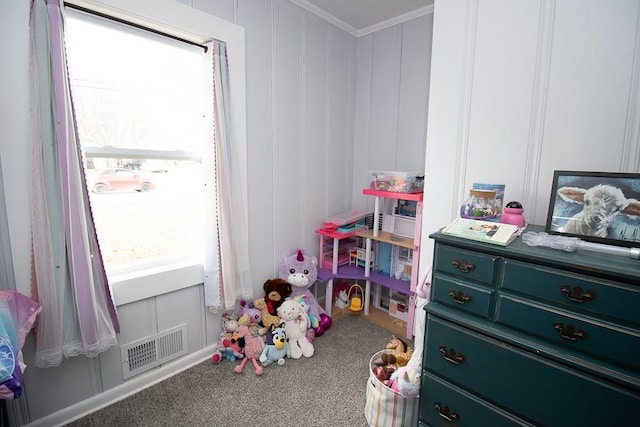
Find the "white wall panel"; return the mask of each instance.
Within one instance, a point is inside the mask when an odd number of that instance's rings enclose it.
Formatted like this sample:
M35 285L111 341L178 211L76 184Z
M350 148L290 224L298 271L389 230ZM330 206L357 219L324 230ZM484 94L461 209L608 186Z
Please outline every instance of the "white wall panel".
M396 26L377 32L373 36L374 44L373 44L371 100L371 116L375 119L370 121L369 144L368 151L369 169L384 170L396 170L397 129L402 43L402 26Z
M28 368L24 371L25 391L21 399L25 399L28 395L28 401L27 405L31 419L41 418L52 412L52 408L56 409L67 406L97 393L96 384L96 376L98 372L95 364L96 360L83 357L76 357L64 360L59 367L43 369L35 367L35 337L30 333L23 348L24 361Z
M117 310L119 321L121 325L121 331L117 336L118 344L100 355L101 366L100 368L104 383L103 388L107 390L123 383L121 363L120 346L130 343L159 332L158 325L158 316L155 297L119 306ZM170 327L177 326L175 324Z
M327 187L327 159L329 98L327 97L328 85L328 73L329 51L327 44L329 23L307 12L303 16L304 35L303 94L303 136L300 142L302 148L301 161L298 165L302 187L302 202L300 209L296 209L301 216L302 230L316 230L325 216L325 209L328 200ZM309 253L314 255L317 251L316 234L301 232L300 246Z
M638 164L638 52L640 4L637 0L624 0L612 2L567 0L545 0L515 4L506 0L466 0L457 2L437 1L435 5L432 66L426 160L426 181L423 239L455 218L462 195L475 180L503 182L507 187L507 199L522 198L529 223L544 224L548 208L553 169L640 172ZM431 254L422 250L424 265L429 265Z
M302 10L285 0L274 0L274 14L273 35L274 39L273 66L274 88L274 156L273 169L275 173L275 243L274 252L281 255L298 247L301 241L301 220L303 183L301 178L302 152L302 53Z
M187 323L188 350L191 352L206 347L206 344L213 344L215 341L207 343L207 328L205 324L205 312L200 308L204 306L203 291L203 286L195 286L178 291L161 295L156 297L156 307L158 322L158 332L167 330L183 323ZM219 334L221 330L221 322L216 326ZM215 338L219 338L216 333Z
M429 14L357 39L356 49L357 67L353 147L353 207L373 209L372 199L362 195L362 189L370 186L369 170L424 171L425 140L427 131L429 80L431 57L431 38L434 15Z
M238 0L238 24L244 27L246 36L247 88L247 125L249 236L251 244L249 250L252 272L256 288L264 282L263 277L272 275L280 256L275 254L272 246L275 238L275 210L274 181L276 172L273 166L274 159L273 108L274 104L273 89L273 67L272 2L261 0Z
M433 39L430 82L429 115L427 134L423 223L423 232L420 265L427 266L431 263L432 249L432 241L427 237L430 233L447 224L458 212L457 195L464 191L459 177L463 174L464 157L461 150L461 139L466 136L464 112L469 100L471 66L467 57L469 51L474 45L474 40L467 28L475 28L475 16L473 5L462 1L451 2L445 1L436 1L434 7Z
M555 1L552 51L546 113L544 121L544 144L541 162L540 190L548 193L551 188L553 170L620 171L624 165L623 152L632 78L636 77L638 72L633 63L638 26L638 1L631 0L602 3L598 1ZM541 197L537 203L536 218L540 223L546 214L549 197Z
M395 169L402 171L422 171L424 167L424 162L427 121L427 105L431 55L431 42L433 19L433 14L428 14L402 24L402 50L400 78L397 132L397 150L395 150Z
M26 150L14 150L15 145L23 145L27 137L27 131L30 121L29 92L29 59L27 54L29 50L29 34L27 26L30 13L29 2L17 0L2 1L0 17L0 50L2 61L5 66L0 67L0 82L6 82L2 87L3 98L6 102L0 102L0 127L2 134L0 141L0 157L2 161L3 183L13 183L5 186L4 190L16 285L17 291L30 295L31 253L31 232L29 220L29 213L31 208L30 193L25 188L13 184L14 180L24 179L26 171L31 171L29 161L31 154Z
M182 0L182 2L195 8L201 10L210 14L226 20L230 22L234 22L234 18L235 0Z
M374 35L370 34L359 38L356 43L357 77L355 95L355 106L353 148L353 181L354 185L352 191L354 209L362 209L366 208L366 201L362 194L362 189L369 185L368 177L369 161L368 155L371 124L372 89L373 63L372 65Z
M480 2L477 11L477 30L475 34L475 48L471 86L472 90L469 116L469 124L464 182L463 193L459 195L458 204L467 198L473 182L496 183L508 183L505 196L509 200L524 202L522 198L526 166L529 160L524 156L514 156L507 161L496 164L492 161L495 152L507 150L516 153L526 152L529 141L529 127L535 82L537 38L540 6L538 1L518 3L507 0ZM503 14L507 14L511 19L502 19Z
M329 81L327 94L329 107L328 116L327 163L326 177L327 181L327 192L330 196L327 202L327 214L331 215L350 210L352 202L351 196L353 169L353 151L352 147L353 133L353 97L350 85L351 81L350 76L354 69L352 38L346 33L331 25L328 40L328 51L330 60L328 64Z

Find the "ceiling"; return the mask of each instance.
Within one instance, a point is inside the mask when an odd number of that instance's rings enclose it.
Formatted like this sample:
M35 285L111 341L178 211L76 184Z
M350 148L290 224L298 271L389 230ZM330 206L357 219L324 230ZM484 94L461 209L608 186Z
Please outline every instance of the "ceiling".
M425 14L433 12L433 6L434 0L291 0L291 1L357 37L371 33Z

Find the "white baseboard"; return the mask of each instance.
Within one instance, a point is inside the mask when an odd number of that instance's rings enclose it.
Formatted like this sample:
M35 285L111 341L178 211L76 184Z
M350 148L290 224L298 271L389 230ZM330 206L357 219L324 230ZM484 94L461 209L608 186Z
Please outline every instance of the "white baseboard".
M41 427L62 426L85 416L119 401L177 374L210 358L215 350L215 344L190 354L154 369L134 377L122 384L90 398L34 421L25 425L29 427Z

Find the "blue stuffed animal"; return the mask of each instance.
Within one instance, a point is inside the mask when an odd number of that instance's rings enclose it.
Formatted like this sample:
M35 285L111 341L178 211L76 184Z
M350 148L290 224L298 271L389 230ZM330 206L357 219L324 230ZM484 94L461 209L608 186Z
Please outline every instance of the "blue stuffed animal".
M277 363L280 367L285 364L285 357L290 357L290 350L287 336L282 323L278 325L272 324L268 329L266 335L266 344L260 356L259 360L263 366L267 366L273 363Z

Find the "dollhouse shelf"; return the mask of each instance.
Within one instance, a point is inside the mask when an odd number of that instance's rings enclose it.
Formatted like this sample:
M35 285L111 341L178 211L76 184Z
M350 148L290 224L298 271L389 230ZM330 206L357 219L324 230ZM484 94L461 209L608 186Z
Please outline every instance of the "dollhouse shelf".
M404 247L415 251L418 247L414 242L414 238L399 235L383 231L378 231L378 235L374 236L373 230L366 230L362 231L359 231L355 233L357 237L370 238L381 242L388 243L392 245Z
M410 281L404 281L380 274L373 270L371 270L369 277L365 277L365 271L364 267L360 267L353 265L343 265L345 266L340 266L337 273L333 274L331 270L323 268L318 268L318 281L323 282L327 282L334 279L361 280L369 280L373 282L407 295L411 294Z
M318 273L318 281L327 283L326 290L325 311L331 315L333 300L333 279L360 280L365 281L365 299L364 314L369 315L371 292L371 283L377 284L374 303L379 306L380 294L380 286L407 296L409 301L408 308L408 317L406 334L407 338L413 339L413 319L415 315L415 291L418 279L420 239L421 231L423 193L401 193L364 189L362 194L375 197L375 207L373 217L373 227L369 229L363 229L342 233L334 229L321 228L315 231L320 235L320 252L321 258ZM380 272L373 267L375 254L372 248L373 242L380 242L412 251L410 266L411 273L410 280L402 280ZM378 229L382 204L382 212L385 214L386 200L397 201L402 200L416 202L416 210L413 228L413 238ZM366 257L363 263L351 263L351 249L346 240L353 237L363 238L366 243ZM333 245L330 251L325 239L333 238ZM345 246L349 257L349 262L345 262L344 251ZM364 248L357 248L360 252Z
M391 199L404 200L422 202L423 198L423 193L404 193L383 191L377 190L367 189L363 189L362 194L366 195Z
M326 228L321 228L314 231L320 235L320 268L329 268L326 266L331 266L331 271L333 274L337 274L337 267L349 263L349 259L350 255L348 247L345 254L341 254L340 248L341 240L346 242L351 238L355 236L358 230L356 230L344 233L340 232L336 229ZM327 260L325 256L326 251L325 248L325 238L329 238L333 239L332 256L332 260Z

